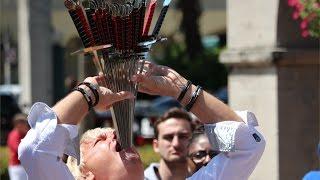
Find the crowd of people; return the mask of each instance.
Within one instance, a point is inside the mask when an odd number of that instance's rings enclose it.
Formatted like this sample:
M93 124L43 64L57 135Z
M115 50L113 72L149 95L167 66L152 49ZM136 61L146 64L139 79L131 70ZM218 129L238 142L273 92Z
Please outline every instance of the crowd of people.
M102 76L88 77L64 98L52 107L40 102L33 104L28 116L28 123L31 128L21 142L18 149L18 157L27 174L29 179L137 179L229 179L247 179L253 171L263 153L265 146L265 141L263 137L255 128L258 124L254 114L248 111L234 111L200 87L193 84L171 68L146 62L143 73L134 75L131 80L138 83L138 91L152 95L170 96L178 100L184 109L173 108L158 119L154 125L155 135L152 145L155 152L159 154L161 158L158 163L153 163L144 170L139 154L134 147L124 148L118 143L115 130L110 128L98 128L86 131L79 142L77 123L78 125L91 108L101 109L105 110L111 107L113 103L126 99L135 98L129 91L113 92L104 86L106 79ZM188 111L192 112L203 125L196 128ZM66 155L75 159L73 164L67 166L64 160Z
M170 109L154 123L155 133L155 138L153 141L153 147L155 152L159 154L161 158L159 163L153 163L144 170L144 178L152 180L169 179L184 179L190 176L199 170L202 166L206 166L212 158L219 154L219 151L214 151L210 144L209 140L204 132L203 126L198 126L193 120L189 113L182 109L176 108Z

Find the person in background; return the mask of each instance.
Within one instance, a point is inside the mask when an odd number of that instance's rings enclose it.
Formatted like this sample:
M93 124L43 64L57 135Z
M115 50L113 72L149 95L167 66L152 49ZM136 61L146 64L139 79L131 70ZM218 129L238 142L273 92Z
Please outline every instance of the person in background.
M159 163L153 163L146 169L144 173L145 179L152 180L160 179L164 180L171 179L185 179L188 175L187 153L188 153L187 147L193 131L192 119L188 112L182 109L176 108L172 108L166 112L154 123L155 138L153 141L153 148L155 152L159 154L161 158Z
M13 130L9 133L7 141L7 145L9 152L9 164L8 166L9 176L11 180L25 180L27 179L27 175L24 169L21 165L19 160L18 159L18 147L21 141L27 133L30 128L28 123L27 120L27 116L26 114L18 113L13 118L13 122L14 126Z
M247 180L255 168L264 151L266 143L261 133L255 128L258 124L256 117L251 111L234 111L225 104L204 90L199 86L194 85L174 70L168 67L154 64L150 62L146 62L144 67L145 73L135 75L132 80L139 83L139 91L147 94L156 95L169 96L177 99L186 110L191 112L198 117L202 124L204 124L205 131L210 142L213 150L221 152L205 166L204 166L187 179L201 180L205 179L218 180ZM173 138L177 139L176 134ZM171 179L178 179L174 177Z
M219 152L213 150L208 138L204 132L204 126L199 126L201 127L197 128L193 134L188 147L188 158L189 156L188 166L189 174L191 175L197 171L202 167L205 166L209 163L212 158L219 154Z

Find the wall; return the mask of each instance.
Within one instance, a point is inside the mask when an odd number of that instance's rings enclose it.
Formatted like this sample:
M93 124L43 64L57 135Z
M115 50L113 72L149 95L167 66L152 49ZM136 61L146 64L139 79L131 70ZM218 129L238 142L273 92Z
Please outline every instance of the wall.
M256 68L240 67L242 68L235 67L229 77L228 88L230 106L235 110L249 110L255 113L255 114L258 119L259 125L258 129L260 129L264 136L267 142L265 151L260 162L259 162L257 167L253 173L250 179L259 180L265 180L266 178L271 180L278 179L279 159L278 148L279 150L278 127L278 100L277 98L278 94L277 90L278 86L276 73L277 69L274 67L264 67Z

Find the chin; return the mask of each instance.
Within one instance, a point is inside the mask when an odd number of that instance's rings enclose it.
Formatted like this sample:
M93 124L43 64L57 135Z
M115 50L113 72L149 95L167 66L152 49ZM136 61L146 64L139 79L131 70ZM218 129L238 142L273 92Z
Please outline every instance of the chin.
M138 154L130 152L124 154L124 158L129 161L137 161L141 162L140 156Z
M136 163L138 162L142 164L139 154L131 149L124 149L120 151L119 154L121 159L127 161L132 161Z
M184 157L178 156L174 156L176 157L172 157L166 161L170 162L186 162L187 159Z

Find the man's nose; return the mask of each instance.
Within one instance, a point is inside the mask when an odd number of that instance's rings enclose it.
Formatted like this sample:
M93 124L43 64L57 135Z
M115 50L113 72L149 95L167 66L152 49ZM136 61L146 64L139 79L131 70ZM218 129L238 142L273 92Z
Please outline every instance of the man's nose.
M203 164L207 164L211 159L212 158L208 155L210 154L207 154L203 162Z
M178 136L174 136L174 138L172 140L172 145L175 147L179 146L180 142L180 141Z

